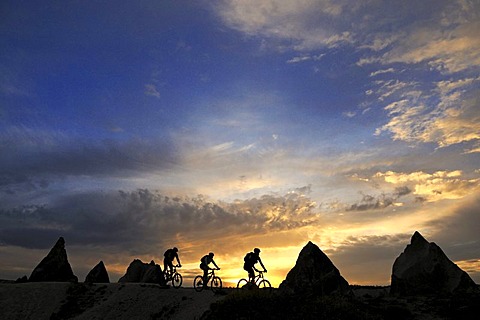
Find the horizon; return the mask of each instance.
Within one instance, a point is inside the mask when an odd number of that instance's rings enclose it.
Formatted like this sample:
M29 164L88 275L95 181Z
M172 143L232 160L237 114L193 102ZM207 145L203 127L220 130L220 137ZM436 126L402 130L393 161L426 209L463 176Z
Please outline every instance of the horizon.
M15 279L30 273L61 235L65 238L69 261L77 275L83 276L102 259L112 279L122 276L133 259L153 260L163 267L163 251L177 245L182 264L198 271L199 258L213 250L223 279L244 278L243 256L257 246L272 282L276 287L294 265L301 249L309 240L319 246L350 284L389 285L392 265L417 229L428 241L437 243L452 261L480 284L480 72L480 2L460 0L349 3L345 1L220 0L216 1L106 1L98 3L6 0L2 2L0 72L0 279Z

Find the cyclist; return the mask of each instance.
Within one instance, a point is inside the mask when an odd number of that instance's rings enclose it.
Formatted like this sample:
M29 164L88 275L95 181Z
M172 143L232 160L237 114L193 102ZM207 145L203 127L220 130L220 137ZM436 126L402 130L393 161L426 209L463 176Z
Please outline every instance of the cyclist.
M253 271L261 272L254 267L254 266L258 261L263 268L263 272L267 272L267 271L260 258L259 253L260 255L260 250L259 248L255 248L253 252L248 252L244 258L244 270L248 272L250 282L254 283L255 272Z
M178 264L178 267L181 267L181 264L178 255L178 249L177 247L173 247L173 248L166 250L164 254L164 273L167 273L167 266L170 270L170 273L173 273L173 263L174 259L176 259Z
M200 267L203 271L203 286L206 287L208 282L208 272L211 268L208 266L211 262L217 269L220 269L217 265L213 259L215 253L211 252L209 254L202 257L200 261L201 261Z

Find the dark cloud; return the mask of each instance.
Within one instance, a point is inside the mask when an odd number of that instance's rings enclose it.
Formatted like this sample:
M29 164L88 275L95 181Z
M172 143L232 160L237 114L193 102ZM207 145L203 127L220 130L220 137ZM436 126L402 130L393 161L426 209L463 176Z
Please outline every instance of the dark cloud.
M386 285L390 283L391 269L396 258L402 253L406 246L410 243L410 239L414 231L410 234L378 235L358 237L348 237L345 242L334 249L324 251L332 260L340 270L344 277L354 279L360 282L371 283L373 282Z
M430 222L429 226L434 228L436 231L433 235L431 241L435 242L442 247L447 255L453 260L459 260L478 259L478 254L480 251L480 240L479 236L480 224L480 198L478 192L470 197L459 206L446 218Z
M390 194L386 194L382 193L383 194L377 196L367 195L363 195L362 200L358 203L353 204L348 207L346 211L362 211L383 209L393 205L400 197L407 195L411 193L411 189L405 186L401 187L397 187L394 192Z
M94 142L65 137L60 134L52 134L19 128L11 128L0 133L0 143L2 150L0 157L0 193L13 194L47 188L52 181L67 176L125 177L144 172L163 169L173 166L177 161L175 149L168 139L145 140L137 139L132 139L121 142L116 142L109 140Z
M0 213L0 242L4 245L19 246L27 248L47 248L53 239L63 235L72 245L85 246L107 246L119 251L142 253L157 252L164 247L180 241L187 243L199 242L203 243L212 239L229 239L233 235L238 238L275 231L289 230L315 223L319 217L313 212L314 203L305 197L294 193L283 196L273 196L267 195L257 198L231 203L213 203L201 196L192 198L184 197L171 198L146 189L130 192L124 191L77 194L65 196L48 206L31 206L12 209L3 209Z

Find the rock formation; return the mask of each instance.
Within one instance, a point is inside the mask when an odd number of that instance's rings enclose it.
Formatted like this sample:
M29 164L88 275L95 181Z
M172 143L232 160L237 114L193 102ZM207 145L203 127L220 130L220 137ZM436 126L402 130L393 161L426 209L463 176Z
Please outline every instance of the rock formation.
M296 294L307 293L313 293L322 295L333 294L349 294L350 290L348 282L341 276L339 271L325 254L321 251L319 247L311 242L309 242L301 251L294 267L289 272L285 280L281 283L280 288L282 291Z
M68 261L65 246L65 241L63 237L60 237L48 254L38 265L33 271L29 278L29 281L36 282L46 282L50 281L57 282L77 282L78 278L74 275L71 267Z
M144 263L138 259L134 259L131 263L127 269L126 274L119 279L119 282L126 282L149 283L156 283L162 285L167 285L162 271L159 265L154 263L153 260L150 264Z
M110 283L108 274L104 264L103 261L100 261L87 275L85 279L86 284L87 283Z
M430 244L417 230L411 238L411 242L394 262L392 272L390 294L395 295L441 294L447 294L477 290L476 285L466 272L462 270L448 258L438 245L432 242Z

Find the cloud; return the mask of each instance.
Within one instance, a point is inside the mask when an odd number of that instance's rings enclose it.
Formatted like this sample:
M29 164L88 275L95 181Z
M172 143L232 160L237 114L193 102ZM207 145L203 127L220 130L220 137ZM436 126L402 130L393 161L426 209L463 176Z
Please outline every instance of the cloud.
M56 236L62 235L75 245L96 246L109 246L144 253L156 251L160 247L176 241L181 238L188 242L197 241L201 243L213 237L218 240L233 236L244 237L301 228L317 221L319 217L314 213L315 203L303 195L295 192L282 196L265 195L261 197L230 203L214 203L201 196L193 197L169 197L145 188L130 192L125 191L111 192L96 192L66 195L47 206L36 205L13 208L4 208L0 210L1 232L0 242L4 245L11 245L29 248L43 248ZM27 233L35 236L23 237Z
M374 179L381 179L390 184L396 185L401 184L403 189L407 186L411 189L413 194L426 201L433 202L445 199L461 199L478 191L480 187L480 178L464 178L464 173L459 170L454 171L439 171L431 173L420 171L409 173L400 173L391 171L383 172L379 172L375 175Z
M474 86L479 82L477 78L465 78L463 79L437 82L432 89L425 89L421 92L397 85L391 88L386 86L388 90L384 93L385 83L377 92L381 99L390 98L395 100L383 108L391 118L386 124L376 130L376 136L385 131L390 132L395 140L417 143L434 143L441 147L447 147L456 144L467 143L466 153L472 153L477 150L480 137L480 112L478 108L478 98L480 94L480 89Z
M392 266L395 260L409 243L411 234L400 233L398 234L376 235L352 236L348 237L333 249L324 250L340 270L343 276L348 279L355 279L352 284L368 284L375 283L385 285L389 285L390 281ZM372 275L372 270L376 271Z
M370 76L370 77L374 77L381 74L390 73L394 73L395 71L395 69L393 68L389 68L387 69L378 70L376 71L371 73Z
M9 127L0 132L0 143L3 147L0 156L0 191L5 193L28 192L34 190L46 189L50 183L71 177L96 177L100 178L129 177L142 173L163 169L171 166L175 163L176 155L170 142L166 140L153 141L134 139L120 143L111 141L94 142L74 137L68 137L61 132L55 132L16 126L18 127Z
M276 0L258 1L234 1L224 1L214 9L225 24L231 28L252 36L260 35L266 37L279 39L293 42L293 46L299 50L321 46L334 47L340 43L352 41L350 32L343 30L338 30L343 23L338 17L344 12L346 4L327 0L318 1L304 0L289 2ZM331 27L334 23L337 28ZM350 8L356 7L351 5Z
M153 97L160 98L160 94L158 90L154 84L146 84L145 87L145 91L144 91L146 95L155 96Z
M382 194L378 196L367 195L363 195L362 200L358 203L353 204L348 207L345 211L358 211L377 210L386 208L392 206L402 206L403 204L396 201L401 197L410 194L412 191L406 186L405 186L395 188L395 191L391 194Z
M480 66L480 40L477 35L477 31L480 27L479 21L468 21L463 23L458 27L446 30L426 28L418 30L399 41L393 50L384 55L382 59L384 63L391 63L400 62L412 64L428 61L429 65L443 72L450 73L458 72L472 67L476 67Z
M294 57L288 60L287 59L287 63L297 63L310 60L313 59L309 56L300 56L298 57Z

